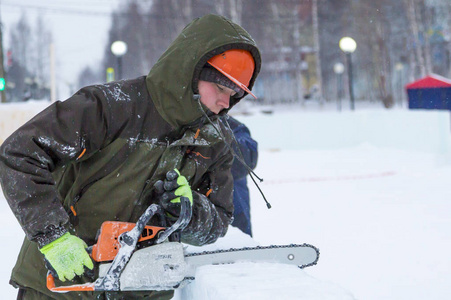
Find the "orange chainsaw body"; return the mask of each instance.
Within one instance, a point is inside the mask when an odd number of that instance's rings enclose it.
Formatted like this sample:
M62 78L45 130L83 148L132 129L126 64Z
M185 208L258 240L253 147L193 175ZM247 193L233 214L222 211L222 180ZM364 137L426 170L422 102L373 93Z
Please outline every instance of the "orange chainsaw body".
M178 220L169 227L145 226L155 214L163 215L163 211L159 205L155 204L151 204L135 223L108 221L104 222L101 227L98 235L96 244L87 249L94 261L102 263L112 261L105 275L92 282L67 286L55 286L54 276L50 270L47 273L47 288L53 292L86 291L120 291L120 277L135 250L160 244L166 240L179 239L179 231L183 230L188 224L192 216L192 210L190 200L184 196L180 197L181 203L180 214ZM127 247L121 248L123 244ZM129 250L128 246L134 248Z
M94 261L98 262L113 261L120 248L119 237L122 233L127 232L133 229L136 224L134 223L121 222L111 221L106 221L101 225L100 233L98 237L97 242L92 248L91 256ZM149 240L155 238L160 231L164 231L166 228L164 227L150 226L145 226L143 231L137 243Z

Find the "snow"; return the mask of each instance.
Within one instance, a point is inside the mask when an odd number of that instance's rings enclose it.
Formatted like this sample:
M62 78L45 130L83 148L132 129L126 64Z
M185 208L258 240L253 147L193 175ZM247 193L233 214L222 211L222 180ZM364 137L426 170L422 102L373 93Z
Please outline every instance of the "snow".
M305 272L299 270L296 266L288 265L265 263L248 263L242 262L230 265L204 266L196 273L196 278L195 282L187 286L181 293L181 299L216 299L220 300L233 299L265 299L269 300L280 299L306 299L339 300L354 300L353 296L337 285L320 281L310 276Z
M351 293L336 284L319 280L310 276L304 271L295 266L264 262L248 262L240 261L231 265L202 266L198 268L195 277L195 281L181 290L177 290L174 299L275 299L311 299L350 300L354 299ZM231 227L225 237L219 240L214 244L203 247L195 247L189 246L186 252L210 251L220 249L237 248L249 246L258 246L257 242L236 228Z
M259 160L256 173L265 180L260 186L273 207L269 211L257 190L250 181L252 219L254 239L249 238L234 228L230 229L228 235L207 249L212 249L260 245L309 243L319 248L321 253L318 264L301 270L293 266L265 263L239 263L231 265L205 266L198 269L195 281L177 293L175 299L326 299L385 299L390 300L451 299L451 238L451 190L448 185L451 175L450 112L369 109L357 107L356 111L337 112L329 108L277 109L271 114L264 114L254 109L252 115L237 115L238 119L246 123L259 143ZM3 266L0 282L4 298L14 298L17 292L8 284L10 272L14 264L24 235L1 195L0 208L0 238L9 243L2 248ZM189 251L207 250L191 247Z

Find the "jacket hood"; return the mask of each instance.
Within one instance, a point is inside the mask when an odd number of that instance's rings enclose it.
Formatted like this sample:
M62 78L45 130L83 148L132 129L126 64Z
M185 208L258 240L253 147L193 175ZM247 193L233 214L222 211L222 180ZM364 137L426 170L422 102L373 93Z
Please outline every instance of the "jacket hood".
M261 68L261 56L254 40L242 27L221 16L210 14L194 20L183 29L181 33L172 43L152 68L146 79L147 88L154 103L161 116L173 127L178 127L191 124L204 115L194 97L198 92L197 88L199 75L202 68L211 57L230 49L241 49L248 50L253 56L255 63L255 69L248 88L251 89ZM246 95L246 93L240 98L236 98L231 102L230 108Z

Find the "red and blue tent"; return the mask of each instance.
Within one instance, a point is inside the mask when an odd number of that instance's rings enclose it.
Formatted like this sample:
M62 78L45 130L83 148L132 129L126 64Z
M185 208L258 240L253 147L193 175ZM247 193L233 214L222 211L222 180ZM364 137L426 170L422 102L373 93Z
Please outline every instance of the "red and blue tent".
M408 95L409 103L409 109L442 109L451 110L451 79L446 78L436 74L432 74L409 84L405 86Z

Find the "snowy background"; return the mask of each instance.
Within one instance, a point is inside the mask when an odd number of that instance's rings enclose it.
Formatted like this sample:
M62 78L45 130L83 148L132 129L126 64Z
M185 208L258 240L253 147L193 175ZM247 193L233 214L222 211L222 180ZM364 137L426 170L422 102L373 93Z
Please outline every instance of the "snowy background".
M259 143L259 162L255 172L265 180L260 185L273 208L267 209L257 189L250 183L254 241L234 229L218 245L229 246L307 243L317 246L322 251L318 264L303 271L294 267L274 264L243 264L201 267L198 271L196 283L179 293L177 297L199 299L385 299L390 300L451 299L451 216L451 191L448 185L451 177L451 156L450 113L434 111L409 111L402 108L387 110L371 105L358 105L356 111L337 112L334 107L307 106L303 108L279 107L270 114L261 112L260 108L251 107L243 110L252 114L235 116L250 127L253 136ZM4 241L2 249L3 267L0 273L0 287L5 299L14 299L16 291L7 284L24 235L1 194L0 199L0 238ZM19 120L42 109L42 104L0 104L0 134L8 134Z

